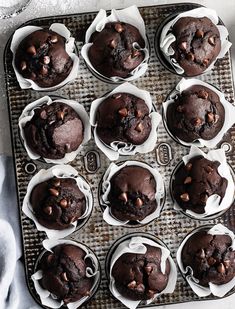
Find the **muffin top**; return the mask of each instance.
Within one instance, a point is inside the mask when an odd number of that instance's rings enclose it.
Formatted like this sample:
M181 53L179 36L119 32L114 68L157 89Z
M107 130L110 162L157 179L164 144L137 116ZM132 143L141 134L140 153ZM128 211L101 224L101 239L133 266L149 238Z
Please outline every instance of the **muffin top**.
M76 221L84 214L86 207L86 200L84 195L79 189L75 180L71 178L58 178L54 177L46 181L40 183L35 186L31 192L30 201L35 214L40 224L50 229L56 229L61 230L67 228L71 223Z
M75 110L66 104L59 102L55 102L49 105L45 104L39 107L34 109L34 115L31 120L27 122L24 128L24 133L27 144L31 150L42 157L50 159L60 159L64 157L66 153L69 153L78 149L79 145L82 143L84 134L84 128L81 120Z
M173 26L172 33L176 36L176 41L171 45L175 52L173 56L184 70L185 75L190 76L195 76L203 73L216 58L221 50L221 45L220 34L216 25L212 23L210 19L206 17L201 18L187 17L181 17Z
M73 62L65 49L65 38L61 36L57 33L50 30L42 29L44 30L38 30L25 37L19 45L16 51L15 58L15 63L16 67L22 76L25 78L33 80L37 85L43 88L52 87L57 85L67 78L72 68Z
M235 274L235 251L230 247L232 243L230 236L226 235L211 235L204 231L199 231L192 235L186 242L183 248L181 256L184 267L190 266L193 270L193 274L195 278L199 280L199 284L203 286L209 286L209 282L218 285L224 284L228 282L234 278Z
M152 127L151 123L151 119L149 116L149 111L148 107L145 102L145 101L133 95L126 93L117 93L105 99L99 106L97 110L96 116L97 128L97 134L104 143L108 145L115 141L125 142L130 143L137 145L144 143L148 138Z
M219 96L213 91L206 87L199 85L194 85L183 91L176 99L175 102L169 105L167 109L167 125L172 134L183 141L189 143L199 139L210 140L214 138L221 130L224 124L225 112L224 108L220 101Z
M187 209L200 214L205 212L205 208L207 200L211 195L216 194L220 196L222 201L225 194L227 186L227 179L221 177L218 172L218 168L220 164L218 161L211 161L207 159L202 156L196 156L190 160L186 165L182 164L176 172L173 183L173 195L179 206L185 211Z
M156 183L154 177L149 170L138 166L126 166L120 170L110 179L111 187L108 197L109 203L110 201L111 212L113 216L122 221L132 220L130 221L143 220L147 216L156 210L157 206L157 202L155 198L156 188Z
M161 249L145 244L147 250L145 254L126 253L120 256L115 263L112 269L112 275L115 280L115 285L120 294L125 297L134 300L145 300L150 299L155 295L153 294L159 293L165 289L167 285L170 271L170 264L168 258L166 261L166 269L164 274L162 273L161 268Z
M133 47L133 43L137 43L141 48L145 48L145 43L143 38L141 36L139 30L135 27L129 24L122 22L110 22L105 25L104 29L100 32L94 32L91 37L89 41L93 43L88 52L88 56L94 68L101 74L108 77L118 76L124 78L128 76L130 72L134 69L143 61L144 57L144 52L136 49Z
M89 296L92 288L93 282L93 278L86 277L86 267L92 267L91 262L87 259L85 260L86 253L80 248L76 246L72 245L65 244L63 245L59 245L53 248L51 252L46 252L43 256L40 262L39 266L43 273L42 279L39 281L42 287L47 290L58 298L58 300L63 300L65 304L66 304L80 300L83 296Z

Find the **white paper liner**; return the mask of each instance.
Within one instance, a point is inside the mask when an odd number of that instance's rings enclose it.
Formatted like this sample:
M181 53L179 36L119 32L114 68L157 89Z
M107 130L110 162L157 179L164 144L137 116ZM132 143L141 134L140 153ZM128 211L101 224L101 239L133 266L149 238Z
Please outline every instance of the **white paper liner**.
M222 297L232 289L235 285L235 276L232 280L225 284L221 285L216 285L210 282L208 287L206 287L199 285L199 280L194 277L192 267L188 266L184 268L181 257L182 250L185 244L189 238L200 230L202 230L206 227L201 226L200 229L197 229L190 233L183 241L180 245L176 257L178 265L182 273L185 274L190 271L190 274L186 276L186 279L192 289L199 297L203 297L207 296L211 294L218 297ZM209 229L207 233L213 235L227 235L231 237L232 241L231 249L235 250L235 236L233 232L221 224L218 224Z
M109 287L112 294L121 302L127 307L131 309L135 309L139 305L141 301L134 301L127 298L121 295L116 288L115 284L115 280L112 274L112 269L115 263L120 256L126 253L145 254L147 250L146 246L143 244L147 244L161 249L162 253L161 260L161 270L163 274L165 273L166 261L168 258L170 265L170 271L169 276L168 283L165 289L160 293L155 294L153 298L146 301L147 306L154 301L158 297L162 294L173 293L176 284L177 276L177 271L176 266L172 258L168 249L157 243L145 237L136 236L122 242L116 249L112 256L110 267L110 282Z
M20 133L22 139L26 150L28 155L32 160L36 160L40 158L40 156L31 150L27 144L25 137L24 131L23 129L27 122L31 120L34 115L34 109L39 107L45 104L49 105L55 102L60 102L66 104L75 110L75 111L79 116L82 121L84 128L84 137L82 142L77 150L65 154L64 158L60 159L54 159L42 158L48 163L61 164L65 164L74 160L77 155L80 151L82 146L83 145L88 142L91 137L91 130L89 122L89 117L84 107L76 101L64 99L60 98L56 100L52 100L49 96L45 96L27 105L24 109L19 119L19 123Z
M149 92L138 88L127 82L117 87L111 92L104 96L92 102L90 112L90 122L94 129L94 137L97 147L112 161L119 159L119 155L133 155L137 153L144 153L151 152L154 148L156 144L157 138L157 130L158 126L161 121L161 115L154 111L151 97ZM149 115L151 119L152 128L149 135L148 139L144 143L140 145L136 145L129 143L117 141L112 142L110 145L105 144L99 137L97 133L96 112L99 106L106 98L111 96L116 93L128 93L140 98L144 100L149 110Z
M169 63L175 70L179 74L183 74L184 70L179 64L176 59L172 57L174 55L174 51L171 45L176 39L176 38L171 31L173 26L180 18L185 17L192 17L199 18L208 17L217 27L220 34L221 46L221 50L216 58L203 73L208 71L212 69L217 59L223 58L228 51L232 44L232 43L228 41L228 31L225 26L218 25L219 19L215 10L203 7L197 8L180 14L164 26L160 38L160 48L164 56Z
M207 217L228 209L231 205L234 199L234 189L235 191L234 181L230 171L229 165L227 164L226 157L225 153L223 149L211 150L206 154L198 148L196 146L192 146L188 155L184 156L183 159L185 166L189 161L189 160L196 156L202 156L207 159L211 161L218 161L220 164L218 168L218 172L222 177L226 178L228 182L225 194L222 200L218 194L214 194L210 196L207 200L205 208L205 212L203 214L199 214L187 209L186 213L195 218L200 219ZM182 208L174 201L174 209L179 210L177 211L182 211Z
M89 258L92 262L94 269L93 271L90 267L87 267L86 272L86 277L95 277L93 286L91 291L93 291L97 284L100 276L99 265L98 261L95 255L90 251L89 251L87 247L81 244L74 241L68 240L63 240L47 239L43 241L43 247L48 251L52 252L52 248L58 245L65 244L74 245L80 248L86 252L85 259ZM48 291L42 288L38 281L42 278L42 272L43 271L39 270L31 276L32 280L33 280L36 291L40 297L41 303L45 306L52 308L59 308L65 303L62 301L58 301L55 296L54 296ZM82 305L90 296L85 296L78 301L67 304L68 309L76 309Z
M66 39L65 49L68 54L71 58L73 62L73 66L68 76L62 82L55 86L51 87L42 87L38 86L35 82L29 79L24 78L17 69L15 65L15 54L18 47L22 40L29 35L34 32L43 28L35 26L27 26L17 29L13 35L11 44L10 48L13 54L13 59L12 63L16 76L18 82L22 90L23 89L27 89L31 88L38 91L52 91L57 89L63 86L77 77L78 73L79 63L79 59L77 55L73 52L75 39L70 36L70 31L63 24L57 23L53 23L49 29L57 33L62 36Z
M201 138L194 141L190 143L183 141L176 136L173 137L181 143L186 146L196 145L198 147L203 147L205 146L209 148L214 148L222 139L225 133L232 127L235 122L235 106L226 100L224 94L216 88L209 84L198 79L194 78L186 79L182 78L180 82L175 87L176 92L171 95L168 100L163 103L164 120L167 127L167 109L170 104L174 104L179 94L180 94L185 90L192 86L196 85L200 85L206 87L216 93L219 97L220 101L224 108L225 112L224 124L221 129L218 133L213 139L209 140L205 140ZM169 135L173 135L168 128Z
M81 224L81 220L89 216L92 210L93 204L93 198L89 184L81 177L80 177L78 173L72 166L68 165L56 165L47 170L42 169L34 176L32 178L29 183L27 188L27 192L24 198L23 203L22 210L26 216L33 220L36 226L37 230L46 232L48 238L55 238L53 239L63 238L74 232L79 224ZM84 194L86 202L86 209L83 215L76 221L71 224L68 228L61 230L51 229L47 228L39 223L36 217L32 206L30 200L31 193L34 187L38 184L54 177L63 178L71 178L75 180L79 189Z
M153 168L147 164L142 162L134 161L127 161L119 166L113 163L110 164L103 177L101 199L103 204L107 206L103 213L103 219L109 224L114 226L118 226L125 225L129 223L129 221L121 221L115 218L111 213L110 203L108 197L111 187L110 181L114 174L115 174L123 168L127 166L138 166L147 169L153 176L155 180L156 184L156 191L155 196L157 204L157 208L154 212L147 216L142 220L136 221L141 224L147 224L151 221L159 217L164 203L162 201L165 195L165 191L164 184L162 177L156 168Z
M111 9L111 15L107 16L106 10L101 9L92 23L88 29L86 33L85 40L85 44L81 50L81 54L88 66L97 74L103 77L103 78L112 80L114 82L127 81L131 81L136 79L145 73L148 67L149 52L147 47L149 46L145 30L145 25L143 19L138 10L137 6L134 5L127 8L120 10ZM141 35L145 42L145 48L140 48L137 42L133 43L133 47L144 52L145 56L143 61L136 68L130 72L130 77L125 78L114 76L109 78L102 75L92 65L88 56L88 52L90 47L93 43L89 43L90 38L93 33L97 31L101 32L107 23L112 22L116 22L118 21L128 23L136 27L139 31Z

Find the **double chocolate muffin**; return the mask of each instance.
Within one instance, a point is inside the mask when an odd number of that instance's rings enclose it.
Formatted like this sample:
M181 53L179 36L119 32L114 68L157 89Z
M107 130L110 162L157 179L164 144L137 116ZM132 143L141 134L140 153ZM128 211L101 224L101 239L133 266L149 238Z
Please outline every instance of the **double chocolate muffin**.
M40 284L43 288L47 290L52 294L56 296L58 300L62 301L66 304L80 300L82 297L91 295L91 290L94 283L94 279L86 277L86 267L92 267L92 263L89 259L85 259L86 253L80 248L74 245L63 244L65 245L59 245L53 248L51 252L47 252L43 255L41 261L40 259L39 267L42 271L42 279L40 280Z
M143 61L144 57L144 52L133 47L133 43L137 43L141 48L145 48L145 42L137 28L127 23L121 22L110 22L105 25L104 29L100 32L94 32L90 38L90 42L93 43L90 48L88 52L88 56L94 68L101 74L107 77L111 77L116 76L124 78L128 76L130 72L134 69Z
M176 38L176 41L173 42L171 46L174 51L174 55L172 56L179 64L184 70L184 74L187 76L195 76L203 73L216 58L220 52L221 48L221 44L220 35L219 31L217 27L209 18L205 17L201 18L187 17L182 17L174 24L172 28L172 32Z
M117 141L131 143L135 145L139 145L144 143L148 138L152 127L151 123L151 119L149 115L149 111L148 107L145 102L145 101L131 94L125 93L116 93L109 97L104 100L99 106L96 113L97 133L99 137L105 144L110 145L112 142Z
M186 242L182 250L181 256L183 265L185 268L188 266L192 267L194 277L199 280L199 284L206 287L209 286L209 282L218 285L224 284L228 282L234 278L235 274L235 252L231 247L232 241L229 235L211 235L206 232L208 231L200 231L193 234Z
M26 123L23 129L26 141L27 144L32 151L44 158L53 159L60 159L64 157L66 153L69 153L78 149L83 140L84 134L84 127L79 115L75 111L75 110L66 104L59 102L55 102L49 105L45 104L39 107L34 109L34 115L31 120Z
M110 181L111 185L110 191L108 196L108 200L110 203L111 212L114 217L122 221L132 221L143 220L147 216L154 212L158 205L155 197L156 189L156 183L154 177L149 170L142 167L136 166L125 166L120 170L112 177Z
M20 74L25 78L33 80L39 87L46 88L56 86L66 79L72 69L73 61L67 53L65 49L65 38L61 36L57 33L46 29L38 30L25 37L19 45L16 51L15 58L15 65Z
M115 280L115 285L117 289L121 295L132 300L145 300L153 298L155 294L163 291L166 287L168 282L170 270L170 264L168 258L166 261L166 266L165 273L162 273L161 268L161 249L145 244L147 250L145 254L126 253L120 256L115 263L112 269L112 275Z
M223 126L225 117L225 111L223 106L220 101L219 96L214 92L208 88L200 85L193 85L179 94L174 103L173 103L168 106L166 115L167 121L167 125L172 135L185 142L191 143L199 139L210 140L214 138L219 133Z
M205 212L205 208L207 200L211 195L216 194L221 197L220 202L221 202L225 194L228 182L225 178L221 177L218 171L218 168L220 164L218 161L211 161L207 159L202 156L194 156L186 165L182 164L177 170L172 184L172 191L174 199L175 199L180 207L185 211L188 209L196 213L201 214Z
M74 222L78 220L84 213L86 209L86 200L84 195L79 189L75 180L71 178L59 178L53 177L53 178L38 184L34 187L31 193L30 200L31 205L36 217L40 224L50 229L62 230L70 226Z

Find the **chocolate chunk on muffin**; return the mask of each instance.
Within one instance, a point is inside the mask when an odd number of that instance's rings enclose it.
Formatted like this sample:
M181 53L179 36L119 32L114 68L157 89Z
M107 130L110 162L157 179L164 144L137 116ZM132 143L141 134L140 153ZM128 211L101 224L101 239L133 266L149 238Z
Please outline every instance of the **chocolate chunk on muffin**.
M155 295L153 294L159 293L165 289L167 285L170 271L170 264L168 258L166 261L166 266L165 273L162 273L161 268L161 249L145 244L147 250L145 254L126 253L120 256L115 263L112 269L112 275L115 280L115 285L120 294L125 297L134 300L145 300L150 299Z
M172 186L174 199L175 199L180 207L185 211L188 209L196 213L201 214L205 212L205 208L207 200L211 195L216 194L220 196L220 202L221 202L225 194L228 182L225 178L220 175L218 171L218 168L220 164L218 161L211 161L207 159L202 156L196 156L190 160L186 165L182 164L176 172L175 175Z
M50 229L54 229L61 230L66 228L70 226L74 222L78 220L84 213L86 209L86 200L84 195L79 189L75 180L71 178L58 178L54 177L38 184L34 187L31 193L30 200L31 205L36 217L40 224Z
M136 166L126 166L120 170L110 179L111 187L108 197L110 204L111 212L114 217L122 221L132 221L143 220L147 216L154 212L158 205L155 197L156 189L156 183L154 177L149 170L142 167Z
M66 153L69 153L78 149L83 140L84 134L84 127L79 115L75 111L75 110L66 104L59 102L55 102L49 105L45 104L39 107L34 109L34 115L31 120L27 122L24 128L24 133L27 145L34 152L44 158L53 159L60 159L64 157Z
M51 252L46 252L43 256L40 262L39 267L42 271L42 278L40 281L41 286L57 297L58 300L62 301L66 304L80 300L83 296L89 296L95 279L86 277L86 267L93 267L89 259L84 260L86 253L80 248L76 246L72 245L65 244L63 245L59 245L53 248Z
M210 19L206 17L201 18L187 17L182 17L173 25L172 32L176 38L176 41L172 43L172 47L174 51L172 58L176 59L179 64L184 70L185 75L190 76L195 76L203 73L216 58L221 50L221 45L220 34L216 25L212 23Z
M105 144L110 145L112 142L117 141L131 143L135 145L139 145L144 143L148 138L152 127L151 123L151 119L149 115L149 111L148 107L145 102L141 99L133 95L126 93L117 93L105 99L99 106L97 110L96 118L97 126L97 134L99 137Z
M33 80L39 87L46 88L56 86L66 79L72 69L73 61L67 53L65 49L65 38L61 36L57 33L50 30L42 29L43 30L38 30L25 37L19 45L16 51L15 58L15 65L20 74L25 78Z
M225 111L223 106L220 101L219 96L215 92L208 88L200 85L194 85L180 93L174 103L170 104L167 109L167 125L171 133L182 141L190 143L199 139L210 140L214 138L219 133L223 126L225 117Z
M124 78L128 76L130 72L134 69L143 61L144 57L144 52L133 47L133 43L137 43L141 48L145 48L145 42L137 28L127 23L121 22L110 22L105 25L104 29L100 32L94 32L90 38L90 42L93 43L88 52L88 56L94 68L101 74L108 77L118 76Z
M218 285L224 284L228 282L234 278L235 274L235 251L232 250L231 245L232 242L230 236L226 235L211 235L204 231L199 231L192 235L186 242L182 250L181 256L184 267L190 266L193 270L193 276L199 280L199 284L206 287L209 286L209 282Z

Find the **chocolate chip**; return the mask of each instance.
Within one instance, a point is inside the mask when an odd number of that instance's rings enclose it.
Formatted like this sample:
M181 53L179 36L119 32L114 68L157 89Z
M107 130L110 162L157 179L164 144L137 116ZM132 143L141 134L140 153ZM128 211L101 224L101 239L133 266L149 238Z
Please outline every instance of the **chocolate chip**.
M228 269L230 266L230 260L225 260L223 263L226 269Z
M211 266L215 264L216 262L216 261L213 257L209 257L207 260L208 264Z
M140 51L135 49L132 51L131 57L134 58L139 56L140 55Z
M193 53L189 52L186 56L186 59L190 61L194 61L195 57Z
M60 199L60 206L63 208L67 208L68 207L68 203L66 199L62 199L61 201Z
M196 37L199 38L203 38L204 34L205 33L201 30L197 30L195 34Z
M207 116L207 122L210 123L214 122L214 114L212 113L208 113Z
M226 272L224 271L226 271L223 263L220 263L217 268L217 271L222 274Z
M128 110L125 108L121 108L123 109L118 110L119 115L122 117L126 117L128 114Z
M44 56L43 59L43 63L47 65L48 64L50 63L50 57L48 56Z
M192 181L192 177L189 176L185 178L184 183L185 184L190 184Z
M138 118L141 118L142 116L142 112L140 110L136 110L135 112L135 116Z
M142 199L138 198L137 198L135 202L135 206L137 207L141 207L143 204L143 203Z
M212 36L208 38L208 41L210 45L215 46L215 37Z
M129 289L133 289L136 288L137 284L135 280L131 281L130 284L129 282L127 286Z
M195 118L193 121L194 126L197 127L201 126L202 122L203 121L199 118Z
M205 252L203 248L201 248L198 255L201 259L204 259L206 256Z
M120 93L115 93L117 94L113 94L112 97L113 99L117 99L121 98L122 94Z
M146 275L150 275L150 273L151 273L153 269L152 266L147 266L144 268L146 273L148 274Z
M210 174L213 172L213 168L212 167L208 165L208 166L205 167L206 172Z
M187 171L190 171L192 168L192 162L191 164L190 162L186 164L185 167Z
M36 55L36 50L35 46L31 45L33 46L29 46L26 51L27 53L33 56Z
M59 38L55 35L52 35L50 39L50 42L53 43L57 43L58 39Z
M215 122L216 124L219 119L219 115L215 114L214 117L214 124Z
M58 111L56 114L58 120L63 120L64 118L64 112L62 111Z
M116 39L115 41L114 39L110 41L109 46L113 49L117 47L117 44Z
M114 29L115 27L115 30L119 33L123 32L124 29L122 25L118 23L116 23Z
M53 188L50 188L49 191L51 195L58 197L59 195L59 191Z
M128 193L124 192L120 194L118 198L123 201L124 201L125 204L128 200L127 194Z
M60 180L61 179L55 179L53 183L53 184L55 187L59 187L61 183Z
M27 66L27 65L26 61L22 61L20 64L20 66L22 71L26 70Z
M180 105L177 107L177 111L181 113L184 111L184 107L181 105Z
M209 60L208 59L204 59L203 61L203 65L207 67L209 63Z
M43 208L44 213L48 214L46 215L51 215L52 213L52 207L50 206Z
M66 272L62 272L64 273L61 273L61 279L64 281L68 282L70 280L68 280Z
M200 90L198 93L198 97L206 100L207 99L209 95L208 92L207 92L204 90Z
M186 50L187 48L187 42L184 41L179 44L179 48L182 50Z
M41 68L39 73L42 75L47 75L48 74L48 70L46 66L45 68L44 64Z
M180 195L181 200L185 202L188 202L190 198L189 199L189 194L188 193L184 193Z
M144 284L140 283L141 284L138 284L136 288L137 292L142 293L145 291L145 287Z
M46 118L47 120L47 114L46 110L42 110L40 113L40 118L45 120Z
M135 129L136 131L141 132L143 131L143 125L140 121L139 125L138 123Z

